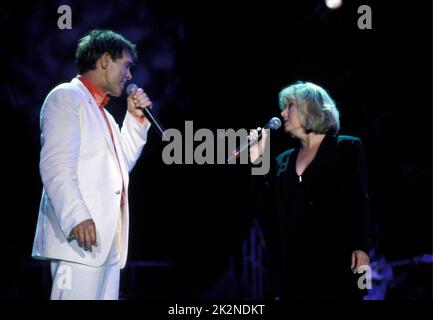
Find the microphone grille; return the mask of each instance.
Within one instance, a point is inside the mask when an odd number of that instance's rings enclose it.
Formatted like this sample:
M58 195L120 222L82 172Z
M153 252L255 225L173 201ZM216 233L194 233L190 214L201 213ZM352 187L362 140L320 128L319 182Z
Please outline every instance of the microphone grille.
M274 129L275 130L281 127L282 124L280 119L277 117L273 117L269 122L268 126L269 126L270 129Z
M132 83L128 85L126 91L128 96L132 93L138 90L138 88L136 84L135 84Z

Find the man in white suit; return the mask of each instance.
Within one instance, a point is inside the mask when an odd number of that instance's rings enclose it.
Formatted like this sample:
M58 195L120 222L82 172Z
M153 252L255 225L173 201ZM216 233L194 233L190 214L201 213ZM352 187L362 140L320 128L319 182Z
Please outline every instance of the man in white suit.
M132 79L130 68L137 58L135 45L120 35L108 30L94 30L79 40L76 52L76 59L80 74L70 82L55 87L47 96L41 110L40 122L41 128L41 141L40 172L43 184L43 190L32 256L38 259L50 259L53 283L50 299L118 299L120 269L125 266L128 246L128 176L140 155L147 138L147 134L150 124L139 107L149 107L152 103L141 88L127 96L127 110L121 131L113 118L104 108L111 96L120 97L127 81Z

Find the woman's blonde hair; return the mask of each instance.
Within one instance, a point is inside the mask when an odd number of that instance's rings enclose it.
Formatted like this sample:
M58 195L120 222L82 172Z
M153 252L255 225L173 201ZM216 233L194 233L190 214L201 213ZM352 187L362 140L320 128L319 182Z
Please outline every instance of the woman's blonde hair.
M279 93L279 106L281 110L285 109L289 101L294 100L298 103L298 118L303 128L307 133L312 132L319 134L323 134L332 131L337 134L340 128L339 113L335 103L328 93L321 87L310 82L298 82L285 88Z

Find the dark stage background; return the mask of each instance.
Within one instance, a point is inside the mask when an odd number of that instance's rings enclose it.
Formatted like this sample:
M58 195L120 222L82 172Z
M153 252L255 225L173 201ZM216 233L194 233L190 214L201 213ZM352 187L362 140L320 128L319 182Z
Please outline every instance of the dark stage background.
M61 1L2 4L0 11L1 52L0 96L2 151L2 219L0 273L0 297L8 299L48 299L50 287L47 264L30 259L42 186L39 175L39 112L45 96L53 87L74 77L77 73L74 62L75 42L91 28L107 28L123 34L138 45L139 61L133 72L133 82L144 88L154 102L156 114L165 127L184 131L184 121L193 120L195 129L254 128L279 115L277 96L282 87L300 80L315 82L329 90L341 112L342 134L359 136L363 140L367 157L372 217L371 245L390 262L411 259L432 251L431 124L431 4L421 9L418 3L399 5L391 1L345 2L337 11L328 10L321 0L272 2L166 1ZM259 214L249 191L250 168L246 165L165 165L161 159L163 143L155 132L151 131L148 143L131 176L130 187L131 216L129 266L123 273L121 295L124 299L231 298L241 299L258 297L254 280L244 281L242 246ZM407 262L395 267L386 299L431 299L432 273L431 264ZM367 3L372 9L373 30L359 30L357 7ZM59 30L57 7L66 3L72 7L72 30ZM280 130L272 135L272 156L286 149L293 142ZM121 124L125 111L125 96L111 100L108 109Z

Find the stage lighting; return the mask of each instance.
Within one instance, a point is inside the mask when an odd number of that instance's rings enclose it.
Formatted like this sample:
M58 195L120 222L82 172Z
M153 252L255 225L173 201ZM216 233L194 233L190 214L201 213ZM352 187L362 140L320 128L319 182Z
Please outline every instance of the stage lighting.
M335 9L339 8L342 4L342 0L325 0L326 6L330 9Z

